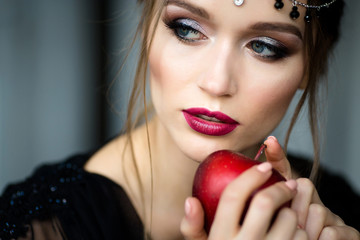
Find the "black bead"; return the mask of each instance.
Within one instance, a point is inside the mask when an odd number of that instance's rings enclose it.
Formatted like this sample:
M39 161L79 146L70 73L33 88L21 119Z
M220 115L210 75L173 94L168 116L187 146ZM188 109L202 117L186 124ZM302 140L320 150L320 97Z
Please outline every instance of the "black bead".
M307 9L306 14L304 18L305 22L310 23L312 18L310 10L308 10Z
M292 11L290 12L290 16L292 19L296 19L300 16L300 12L299 14L297 6L293 6Z
M274 6L277 10L278 8L278 10L283 8L284 6L284 2L283 4L282 0L276 0L276 2Z

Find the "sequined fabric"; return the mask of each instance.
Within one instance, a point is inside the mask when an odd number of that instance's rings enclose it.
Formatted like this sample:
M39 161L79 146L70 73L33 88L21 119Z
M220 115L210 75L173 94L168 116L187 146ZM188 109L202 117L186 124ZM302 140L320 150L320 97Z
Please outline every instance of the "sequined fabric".
M37 169L33 175L20 183L9 185L0 198L0 240L7 240L19 238L29 240L94 240L133 239L140 240L144 239L143 224L127 194L122 187L104 176L84 171L83 166L92 154L74 156L63 162L43 166Z
M21 183L9 185L0 199L0 239L3 240L17 238L24 235L28 230L31 220L35 219L42 220L56 216L59 211L63 211L69 204L66 190L69 184L82 180L83 170L77 164L72 161L65 162L50 166L44 166L38 169L32 177Z

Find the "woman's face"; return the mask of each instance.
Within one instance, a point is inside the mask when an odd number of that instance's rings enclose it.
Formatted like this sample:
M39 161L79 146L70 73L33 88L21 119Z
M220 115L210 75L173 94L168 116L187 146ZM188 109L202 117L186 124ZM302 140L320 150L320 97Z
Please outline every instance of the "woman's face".
M275 0L246 0L242 6L236 7L232 0L170 0L164 9L151 46L149 62L150 66L150 78L152 98L156 113L162 127L184 154L198 162L212 152L222 149L245 151L263 140L281 121L295 92L303 84L305 60L303 38L305 24L301 16L298 20L292 20L289 16L292 7L290 1L284 1L285 7L280 11L274 8ZM304 17L303 9L299 8L300 14Z

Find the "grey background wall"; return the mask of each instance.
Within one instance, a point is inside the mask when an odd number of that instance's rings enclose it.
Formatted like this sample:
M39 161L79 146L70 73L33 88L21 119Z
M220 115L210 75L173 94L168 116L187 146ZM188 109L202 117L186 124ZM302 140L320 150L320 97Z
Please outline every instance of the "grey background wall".
M37 165L43 162L59 161L73 154L90 151L101 145L104 141L120 131L123 119L120 115L111 111L105 100L106 85L114 78L121 62L125 47L134 32L136 23L134 19L136 0L99 1L91 0L64 0L60 1L50 0L0 0L0 192L8 182L21 180L32 172ZM360 110L359 106L360 74L360 48L358 44L360 37L359 19L360 1L348 0L342 38L335 52L329 75L328 109L325 116L326 122L323 126L327 133L322 154L322 163L330 170L344 175L360 193L360 162L358 158L358 147L360 143ZM124 112L134 64L129 63L118 78L110 93L112 105L120 112ZM291 138L290 151L306 156L311 156L312 152L309 132L306 121L306 112L303 112ZM281 126L273 133L281 139L285 131ZM133 53L129 58L130 63L136 61ZM285 117L284 126L289 121Z

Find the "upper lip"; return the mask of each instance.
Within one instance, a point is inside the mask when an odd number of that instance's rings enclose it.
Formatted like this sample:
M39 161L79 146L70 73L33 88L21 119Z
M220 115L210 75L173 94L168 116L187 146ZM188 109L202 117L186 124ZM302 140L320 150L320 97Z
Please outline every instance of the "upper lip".
M207 116L205 117L215 118L220 121L224 123L231 124L239 124L238 122L227 115L219 111L211 111L207 109L203 108L189 108L182 111L195 116L202 115Z

